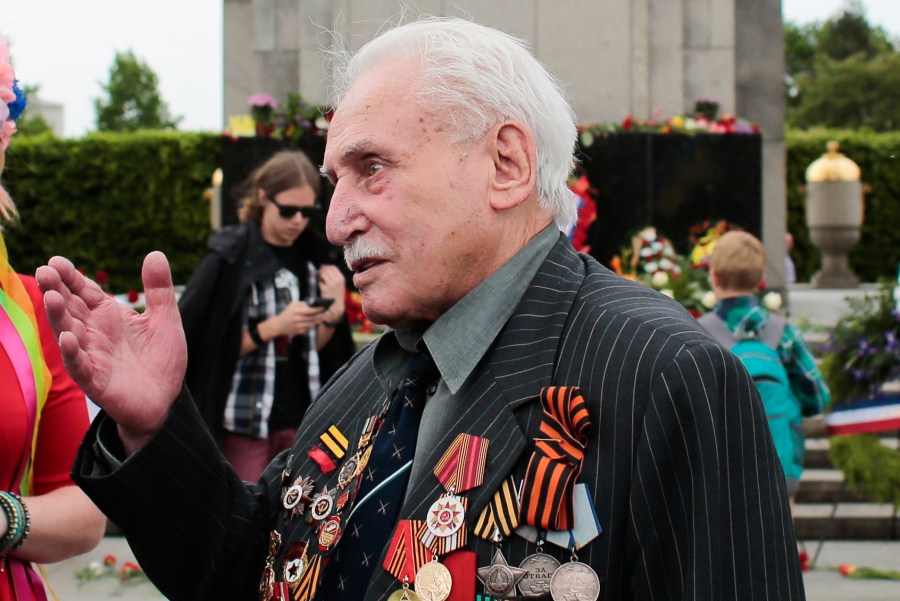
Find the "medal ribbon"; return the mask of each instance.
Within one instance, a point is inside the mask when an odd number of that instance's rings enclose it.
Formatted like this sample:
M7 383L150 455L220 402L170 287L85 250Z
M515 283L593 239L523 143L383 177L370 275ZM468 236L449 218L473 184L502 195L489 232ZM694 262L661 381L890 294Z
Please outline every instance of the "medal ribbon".
M310 559L299 580L290 585L293 601L309 601L313 598L317 588L320 574L322 569L322 557L316 553Z
M428 532L427 527L423 521L413 520L400 520L395 529L394 534L385 556L383 567L401 582L407 582L414 585L416 574L421 566L433 559L433 555L431 551L419 542L422 536Z
M535 527L550 530L567 530L573 528L574 516L574 488L581 470L588 433L592 425L584 399L578 387L563 387L545 387L540 394L543 412L540 431L543 438L536 440L535 448L527 469L522 490L529 492L522 500L519 515L519 520Z
M460 433L444 454L435 467L433 473L446 490L453 490L455 495L479 487L483 481L489 443L488 439L465 433Z
M496 528L504 537L508 537L519 525L519 506L514 477L509 476L495 493L488 505L483 509L473 529L475 535L487 540L492 540Z

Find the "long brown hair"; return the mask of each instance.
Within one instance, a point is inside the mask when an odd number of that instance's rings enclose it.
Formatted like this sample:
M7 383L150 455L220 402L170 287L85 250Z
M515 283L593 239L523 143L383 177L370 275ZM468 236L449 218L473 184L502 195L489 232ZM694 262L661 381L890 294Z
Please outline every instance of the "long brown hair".
M284 191L299 187L309 186L318 194L320 187L320 175L308 157L302 151L280 151L255 170L239 189L238 193L241 200L238 211L238 216L241 223L247 223L250 219L260 222L264 206L259 194L260 189L265 197L271 198Z

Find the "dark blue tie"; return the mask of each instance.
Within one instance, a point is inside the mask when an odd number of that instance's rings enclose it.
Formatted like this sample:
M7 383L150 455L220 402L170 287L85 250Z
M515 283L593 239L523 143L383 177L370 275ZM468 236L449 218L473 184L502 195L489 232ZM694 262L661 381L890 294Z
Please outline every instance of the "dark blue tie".
M433 359L425 352L414 356L409 363L374 442L369 462L363 473L357 500L346 523L338 546L327 568L317 599L328 600L360 600L364 598L370 579L397 521L400 508L404 498L415 450L417 434L428 387L437 379L438 371Z

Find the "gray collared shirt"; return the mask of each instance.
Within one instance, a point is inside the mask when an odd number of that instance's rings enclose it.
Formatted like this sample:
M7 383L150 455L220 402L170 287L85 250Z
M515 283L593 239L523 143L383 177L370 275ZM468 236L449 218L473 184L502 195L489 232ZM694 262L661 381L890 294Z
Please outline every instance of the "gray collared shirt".
M447 432L448 417L453 415L455 405L461 397L466 383L502 328L510 318L540 266L558 239L560 230L550 224L511 259L444 314L426 330L391 330L378 340L373 360L377 376L386 390L393 390L398 383L410 353L420 349L423 343L434 359L442 376L434 394L426 401L417 441L417 451L410 478L411 482L417 482L432 466L422 466L419 459L427 454L420 451L429 448Z

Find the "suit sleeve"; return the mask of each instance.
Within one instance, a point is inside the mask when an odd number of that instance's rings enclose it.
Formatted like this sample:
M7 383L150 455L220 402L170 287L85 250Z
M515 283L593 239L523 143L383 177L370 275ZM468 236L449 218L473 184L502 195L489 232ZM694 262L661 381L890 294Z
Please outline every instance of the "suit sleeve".
M93 423L78 452L72 477L112 522L122 529L139 563L166 598L172 600L254 599L258 597L258 585L267 552L266 537L275 522L277 510L268 500L278 499L285 454L272 463L256 484L242 482L221 454L184 388L163 426L146 446L113 469L105 460L99 444L115 455L115 424L102 413Z
M770 436L763 408L751 379L735 357L714 344L696 344L683 349L672 362L658 373L642 423L643 431L637 443L635 470L629 504L632 517L629 551L633 559L632 588L635 599L704 599L709 601L743 599L803 599L803 584L783 475Z

